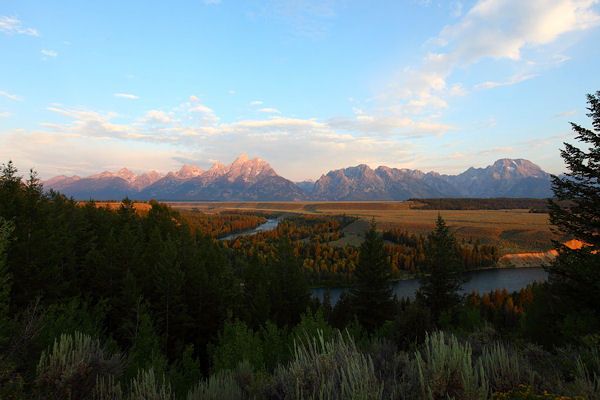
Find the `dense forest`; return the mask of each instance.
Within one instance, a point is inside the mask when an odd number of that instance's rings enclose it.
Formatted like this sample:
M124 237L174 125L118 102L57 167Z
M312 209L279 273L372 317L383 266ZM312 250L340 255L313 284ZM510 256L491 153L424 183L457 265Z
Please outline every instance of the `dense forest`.
M516 209L547 210L547 200L543 199L529 198L442 198L422 199L418 198L409 200L415 202L412 208L436 210L489 210Z
M580 250L559 246L557 260L548 267L550 281L529 286L516 293L501 291L460 296L464 268L494 258L494 249L458 241L440 216L432 233L420 238L393 231L379 234L373 221L362 244L346 257L338 248L318 247L339 237L346 218L303 218L284 221L277 230L224 242L216 239L233 222L222 216L190 219L160 203L150 202L150 210L139 215L127 198L116 211L96 206L93 202L82 205L55 192L45 192L33 171L25 181L9 161L0 173L0 399L150 399L154 400L249 399L600 399L600 264L599 205L600 92L588 97L595 132L573 124L578 139L588 146L585 151L568 144L562 152L571 173L552 179L556 199L549 202L550 218L556 229L586 243ZM307 267L307 260L334 264L344 258L352 259L352 289L333 306L326 296L322 303L310 296L309 284L316 270ZM418 249L420 288L414 300L393 298L389 283L395 275L390 247L400 255ZM259 222L248 219L235 230Z

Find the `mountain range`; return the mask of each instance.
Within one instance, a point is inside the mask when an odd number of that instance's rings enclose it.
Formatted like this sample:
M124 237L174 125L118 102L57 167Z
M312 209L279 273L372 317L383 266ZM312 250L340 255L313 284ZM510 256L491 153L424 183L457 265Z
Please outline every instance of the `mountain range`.
M550 175L532 162L522 159L501 159L484 168L470 168L458 175L445 175L434 172L424 172L417 170L392 168L384 166L373 169L364 164L328 172L315 181L309 180L295 183L278 175L268 163L258 158L250 159L244 153L228 166L217 161L208 171L193 165L184 165L178 172L170 172L165 175L154 171L138 175L125 168L115 173L107 171L86 177L60 175L43 182L45 188L55 190L79 200L119 200L125 197L140 200L156 199L162 201L305 201L309 200L332 201L379 201L406 200L410 198L471 197L520 197L543 198L552 196L550 188Z

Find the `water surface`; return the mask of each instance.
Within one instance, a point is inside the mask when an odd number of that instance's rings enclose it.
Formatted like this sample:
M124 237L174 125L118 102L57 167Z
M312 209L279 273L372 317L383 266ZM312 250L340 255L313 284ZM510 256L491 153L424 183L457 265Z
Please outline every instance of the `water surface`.
M230 240L243 235L253 235L258 233L275 229L279 223L279 219L267 219L266 222L252 229L241 232L234 233L227 236L219 239L220 240Z
M506 268L490 269L475 271L471 271L464 274L467 282L463 284L462 294L478 291L482 294L498 289L505 289L509 292L517 291L536 281L547 281L547 272L541 267L533 268ZM399 298L408 297L414 300L415 294L419 287L419 279L410 279L396 282L392 284L394 293ZM322 300L325 294L329 289L331 305L335 305L342 293L349 291L349 288L315 288L311 290L313 296Z

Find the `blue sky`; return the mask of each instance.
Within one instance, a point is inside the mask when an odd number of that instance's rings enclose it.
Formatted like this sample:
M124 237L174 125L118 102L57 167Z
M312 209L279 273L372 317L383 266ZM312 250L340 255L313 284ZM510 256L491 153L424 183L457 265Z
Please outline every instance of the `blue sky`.
M242 153L268 160L279 174L294 180L317 178L326 171L361 163L453 173L488 165L499 158L527 158L554 174L564 169L559 153L562 142L572 140L569 120L587 125L585 94L600 90L600 51L600 5L597 0L357 1L268 0L264 1L54 1L2 0L0 12L0 161L12 159L22 171L34 167L44 179L61 174L84 175L127 167L136 172L178 170L184 162L208 168L216 159L228 163Z

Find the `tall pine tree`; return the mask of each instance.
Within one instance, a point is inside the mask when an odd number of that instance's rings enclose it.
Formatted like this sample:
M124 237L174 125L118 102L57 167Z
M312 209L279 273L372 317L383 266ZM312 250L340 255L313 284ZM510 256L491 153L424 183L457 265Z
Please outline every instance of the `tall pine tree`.
M0 325L5 326L6 320L8 314L10 303L11 280L8 268L6 264L6 251L8 247L10 236L14 228L12 222L0 217ZM0 329L0 342L2 333Z
M555 199L549 200L549 208L550 220L558 233L577 239L583 243L583 247L579 249L572 249L556 241L559 252L558 258L548 267L551 283L556 295L569 305L570 310L590 310L600 321L600 90L595 95L587 94L589 115L592 120L592 130L572 122L571 125L577 139L584 145L582 149L568 143L564 143L565 148L561 150L561 155L567 166L568 172L563 176L552 176L552 188Z
M351 302L361 325L371 331L380 326L385 321L394 318L394 303L392 299L392 290L390 284L390 276L391 268L383 249L383 240L376 230L376 223L372 219L369 230L365 233L365 239L360 248L359 260L354 273L356 285L351 291Z
M450 231L442 217L438 215L435 231L429 234L425 251L426 256L425 263L425 270L426 274L420 280L420 287L422 294L422 300L430 309L434 321L438 321L442 312L450 310L461 302L461 297L459 293L463 280L461 276L462 266L455 237Z

